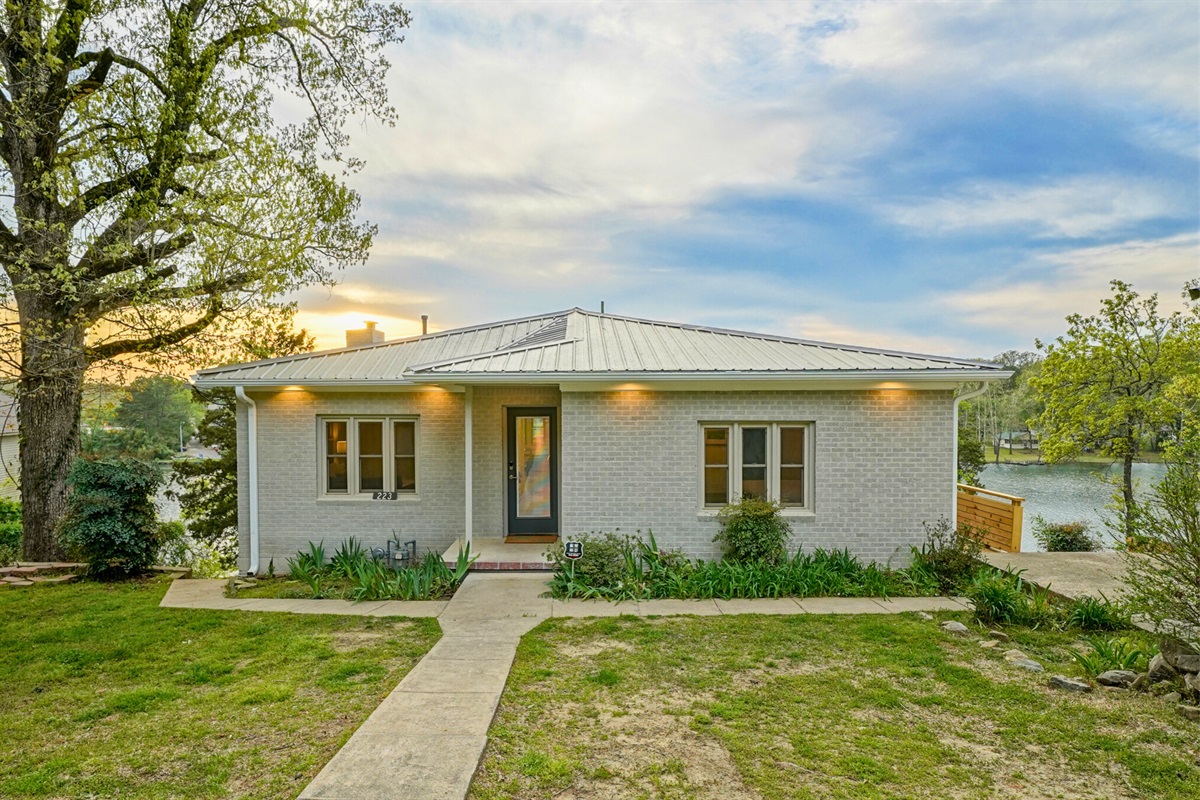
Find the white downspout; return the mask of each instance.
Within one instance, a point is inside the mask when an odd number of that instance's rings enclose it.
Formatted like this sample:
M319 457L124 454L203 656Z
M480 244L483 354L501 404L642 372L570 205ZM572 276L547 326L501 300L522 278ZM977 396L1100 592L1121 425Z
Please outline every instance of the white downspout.
M962 401L972 399L981 395L988 389L988 382L981 382L979 388L955 396L953 406L953 469L954 480L952 486L951 526L957 527L958 465L958 441L959 419L959 406Z
M464 489L465 507L464 532L465 547L468 554L472 553L473 533L473 387L468 385L465 389L464 398L464 415L465 419L464 440L465 464L465 485Z
M247 575L256 575L258 571L259 555L259 523L258 478L257 429L257 404L246 395L243 386L237 385L235 389L236 398L248 406L247 423L248 454L246 454L248 463L249 481L248 491L249 497L249 562Z

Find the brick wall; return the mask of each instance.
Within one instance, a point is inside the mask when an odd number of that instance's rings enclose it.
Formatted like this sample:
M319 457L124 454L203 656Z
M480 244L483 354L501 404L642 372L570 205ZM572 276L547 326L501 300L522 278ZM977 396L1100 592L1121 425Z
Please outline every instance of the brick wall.
M318 393L302 391L279 392L248 392L258 409L260 571L266 571L272 558L278 572L286 572L286 560L311 542L323 541L329 554L342 540L354 536L367 546L383 546L394 530L401 540L417 539L419 551L444 551L464 532L463 395L439 391ZM367 497L343 498L321 497L319 482L320 435L318 415L418 415L419 421L417 496L393 501L373 501ZM249 537L248 461L239 457L240 569L244 571L249 565ZM238 404L238 454L248 453L245 406Z
M813 514L793 518L794 547L847 547L866 559L905 563L911 546L924 540L921 523L950 515L954 485L952 392L647 392L561 393L555 387L476 387L473 398L474 534L477 539L498 538L504 534L504 408L510 406L559 406L562 531L567 536L593 530L653 530L660 543L700 557L714 557L715 519L699 510L699 423L703 421L813 422ZM277 572L286 570L286 559L311 542L323 540L329 550L351 535L377 547L395 530L404 538L417 538L421 551L447 549L464 531L463 394L442 392L250 392L259 407L260 571L274 559ZM319 497L319 415L419 415L418 497L395 501ZM248 568L248 462L239 458L240 569ZM246 407L238 405L238 453L248 453Z
M715 518L700 511L699 483L700 455L698 428L700 421L813 422L813 514L793 517L793 547L848 548L864 559L906 564L912 546L924 541L922 522L950 516L954 488L952 391L816 391L812 392L646 392L562 393L562 460L563 534L567 536L594 530L652 530L661 545L681 548L691 556L710 558L718 553L712 538L717 528Z

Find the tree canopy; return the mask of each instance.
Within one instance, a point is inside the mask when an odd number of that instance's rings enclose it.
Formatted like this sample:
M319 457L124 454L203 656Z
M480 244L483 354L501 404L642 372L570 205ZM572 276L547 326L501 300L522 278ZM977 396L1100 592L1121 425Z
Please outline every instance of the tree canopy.
M361 0L162 0L9 0L0 14L0 187L8 201L0 206L0 301L7 313L3 365L18 378L27 558L46 558L54 553L53 528L65 508L66 476L79 445L79 398L85 370L115 358L201 352L218 331L231 331L290 288L332 280L336 270L365 260L374 229L355 219L359 198L342 181L359 163L345 156L345 122L354 113L392 120L386 100L384 46L397 41L410 19L402 7ZM277 123L283 94L299 99L285 107L306 109L292 123Z
M1068 332L1050 344L1036 343L1046 354L1039 373L1031 383L1045 407L1038 419L1042 453L1051 462L1071 459L1085 450L1093 450L1123 462L1122 499L1128 526L1134 506L1132 464L1140 451L1142 438L1150 429L1179 430L1181 407L1166 391L1171 386L1184 386L1200 372L1200 321L1195 313L1175 312L1164 317L1159 311L1157 294L1142 300L1130 285L1120 281L1111 281L1112 295L1104 300L1099 314L1092 316L1073 315L1067 318Z

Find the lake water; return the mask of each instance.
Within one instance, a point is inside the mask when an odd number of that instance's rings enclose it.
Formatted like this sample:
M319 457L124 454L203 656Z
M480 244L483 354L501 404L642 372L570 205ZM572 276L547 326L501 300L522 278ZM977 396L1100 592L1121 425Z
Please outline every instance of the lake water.
M1091 532L1108 546L1114 541L1104 522L1114 517L1114 513L1107 508L1117 487L1112 481L1120 481L1122 469L1120 464L1111 465L1079 463L1066 463L1054 465L1037 465L989 464L980 474L981 483L988 489L1025 498L1021 551L1033 551L1042 549L1031 534L1034 518L1039 515L1050 522L1087 521L1091 526ZM1134 463L1135 497L1143 497L1166 473L1166 465L1157 463Z

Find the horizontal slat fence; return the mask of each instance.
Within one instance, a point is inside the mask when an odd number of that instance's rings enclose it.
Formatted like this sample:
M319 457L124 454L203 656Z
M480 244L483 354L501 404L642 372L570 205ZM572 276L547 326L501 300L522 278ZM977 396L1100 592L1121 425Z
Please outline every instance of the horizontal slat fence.
M968 525L983 532L983 544L990 549L1011 552L1019 552L1023 519L1023 498L958 483L957 526Z

